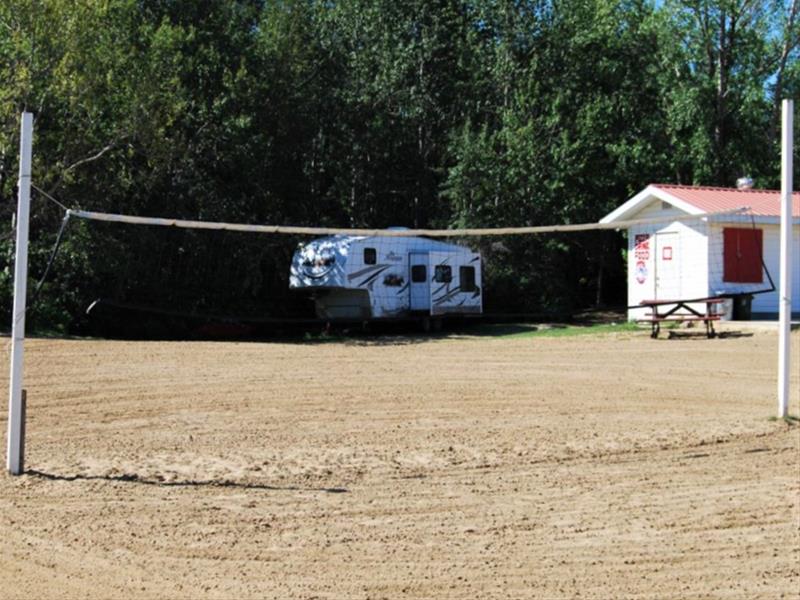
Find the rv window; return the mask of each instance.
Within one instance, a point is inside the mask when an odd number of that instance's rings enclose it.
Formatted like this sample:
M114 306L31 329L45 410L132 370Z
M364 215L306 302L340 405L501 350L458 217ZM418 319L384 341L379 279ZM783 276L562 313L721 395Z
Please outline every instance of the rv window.
M427 278L426 265L413 265L411 269L411 279L413 283L419 283L426 282Z
M377 264L377 256L375 248L364 248L364 252L363 256L364 264Z
M448 265L437 265L435 269L435 281L441 283L447 283L451 282L452 278L452 268Z
M475 277L475 268L471 266L460 266L459 270L460 286L460 290L463 292L471 292L476 290Z
M394 287L401 287L404 282L404 278L398 274L390 273L384 277L383 282L385 286Z

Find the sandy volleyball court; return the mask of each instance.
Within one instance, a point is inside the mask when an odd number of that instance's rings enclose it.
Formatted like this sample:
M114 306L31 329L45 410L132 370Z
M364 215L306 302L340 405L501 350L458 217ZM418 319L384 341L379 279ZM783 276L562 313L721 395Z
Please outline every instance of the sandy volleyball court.
M399 337L328 343L188 343L34 340L28 342L27 383L29 402L27 476L0 476L0 592L4 598L475 598L496 597L587 598L800 598L800 427L768 419L776 412L776 333L757 331L751 336L724 339L652 340L643 332L559 338L501 338L489 336ZM800 337L795 332L792 413L798 413ZM0 373L7 387L7 352ZM6 411L0 420L5 448Z

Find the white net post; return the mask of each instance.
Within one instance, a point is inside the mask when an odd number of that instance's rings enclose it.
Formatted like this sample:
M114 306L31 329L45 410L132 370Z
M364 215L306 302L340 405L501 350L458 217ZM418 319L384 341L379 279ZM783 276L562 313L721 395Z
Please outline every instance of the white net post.
M791 259L792 253L791 242L793 217L792 213L793 161L793 101L784 99L782 106L782 180L781 203L780 260L779 354L778 369L778 415L780 419L787 416L790 390L790 328L792 303L791 298Z
M7 470L14 475L20 475L23 470L23 434L24 428L22 399L24 343L28 260L28 243L33 126L33 114L24 111L21 121L20 148L20 165L18 189L18 208L16 226L14 293L12 331L7 449Z

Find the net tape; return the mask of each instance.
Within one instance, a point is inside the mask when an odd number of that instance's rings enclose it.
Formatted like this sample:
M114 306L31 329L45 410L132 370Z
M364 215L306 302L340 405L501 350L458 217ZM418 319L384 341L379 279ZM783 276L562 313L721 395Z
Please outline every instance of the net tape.
M289 226L281 225L262 225L146 217L69 209L66 215L82 219L139 225L147 225L193 229L219 230L258 233L301 235L337 235L393 237L423 236L428 237L489 236L515 235L602 230L616 230L625 229L635 225L643 225L707 219L719 216L744 215L751 207L744 206L733 210L623 221L611 223L594 223L496 228L430 229L375 229Z

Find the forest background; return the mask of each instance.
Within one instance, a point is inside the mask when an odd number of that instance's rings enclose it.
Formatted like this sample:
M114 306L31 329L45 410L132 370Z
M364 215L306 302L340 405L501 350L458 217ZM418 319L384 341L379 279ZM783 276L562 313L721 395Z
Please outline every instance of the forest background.
M595 221L651 182L729 186L746 174L761 188L779 188L780 100L800 92L800 29L798 0L248 0L201 2L166 0L0 0L0 310L4 323L10 322L20 111L35 113L34 185L70 207L138 215L257 223L357 227L496 227ZM180 233L70 222L50 274L30 315L34 328L72 333L87 330L86 307L97 297L139 302L180 312L277 317L302 315L309 307L288 294L288 263L298 240ZM484 245L486 310L549 312L625 303L622 234L597 232L583 235L517 238L504 244ZM31 222L31 286L44 271L64 212L39 191L34 193ZM174 250L182 255L178 262L164 258Z

